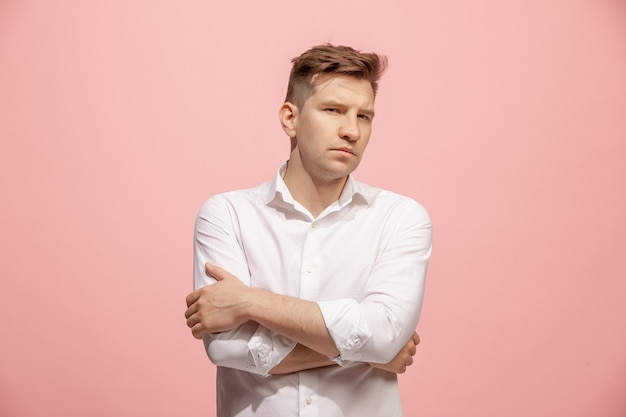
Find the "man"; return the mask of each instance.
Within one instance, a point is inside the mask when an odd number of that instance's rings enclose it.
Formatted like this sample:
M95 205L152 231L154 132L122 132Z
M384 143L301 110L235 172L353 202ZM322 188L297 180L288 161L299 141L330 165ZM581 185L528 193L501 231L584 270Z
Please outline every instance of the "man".
M386 58L341 46L324 45L315 47L294 59L286 99L279 111L279 120L291 143L290 157L271 181L249 190L236 191L214 196L203 205L196 221L194 291L187 298L187 324L196 338L203 338L209 358L217 365L217 404L219 416L340 416L359 417L402 416L396 373L402 373L411 363L419 339L415 331L421 305L426 267L431 250L431 224L426 210L412 199L356 182L351 175L363 156L371 133L377 84L386 64Z

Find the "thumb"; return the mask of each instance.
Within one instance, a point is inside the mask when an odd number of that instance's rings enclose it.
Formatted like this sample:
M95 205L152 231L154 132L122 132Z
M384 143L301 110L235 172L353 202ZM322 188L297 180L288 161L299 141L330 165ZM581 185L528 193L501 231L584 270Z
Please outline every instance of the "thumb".
M413 337L412 337L414 342L416 346L419 345L420 341L420 338L417 332L414 332Z
M227 278L228 274L224 269L216 265L215 265L208 262L205 265L205 271L206 275L215 279L218 281L221 281Z

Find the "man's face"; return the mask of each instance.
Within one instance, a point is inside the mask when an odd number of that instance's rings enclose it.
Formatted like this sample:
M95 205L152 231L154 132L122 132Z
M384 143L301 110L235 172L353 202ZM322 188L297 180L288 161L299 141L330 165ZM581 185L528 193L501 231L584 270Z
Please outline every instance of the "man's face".
M294 121L296 147L292 152L291 158L299 158L302 166L314 181L331 181L344 178L356 168L360 162L370 137L374 112L374 95L370 82L366 80L343 75L322 75L314 79L315 90L298 111Z

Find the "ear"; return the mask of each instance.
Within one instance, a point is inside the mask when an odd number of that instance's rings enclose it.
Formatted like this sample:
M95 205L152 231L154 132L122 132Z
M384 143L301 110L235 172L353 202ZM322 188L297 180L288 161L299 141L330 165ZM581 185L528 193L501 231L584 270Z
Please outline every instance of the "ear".
M296 138L296 121L298 113L298 107L294 104L289 102L285 102L280 108L278 114L281 125L286 134L291 138Z

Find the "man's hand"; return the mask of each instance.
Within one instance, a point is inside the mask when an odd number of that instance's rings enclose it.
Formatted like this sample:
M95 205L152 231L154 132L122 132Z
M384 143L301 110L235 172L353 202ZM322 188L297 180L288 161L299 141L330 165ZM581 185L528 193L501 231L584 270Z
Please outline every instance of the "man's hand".
M200 339L206 334L231 330L248 321L247 314L247 300L246 295L249 288L236 277L218 266L207 263L205 267L207 275L215 278L218 282L195 291L186 297L187 309L185 313L187 324L195 338Z
M369 363L370 366L390 372L398 374L404 373L408 366L412 365L414 356L416 352L416 348L420 341L418 334L415 331L412 336L402 349L399 352L390 362L385 364Z
M273 293L263 289L246 286L235 276L217 266L207 263L205 267L207 275L215 278L218 282L200 289L190 294L186 299L188 308L185 314L188 326L192 331L193 336L200 339L207 334L232 330L249 321L253 321L266 328L327 357L336 357L339 352L325 325L324 319L317 303L315 302Z

